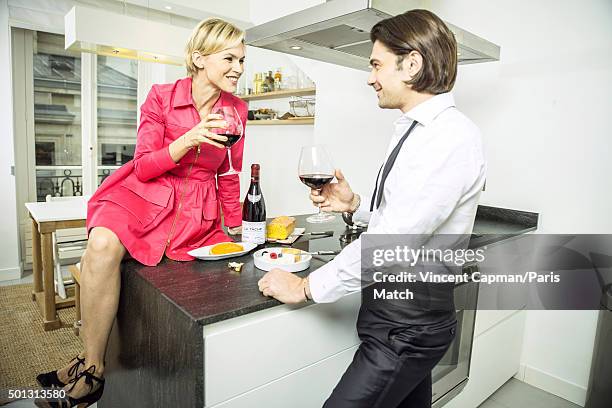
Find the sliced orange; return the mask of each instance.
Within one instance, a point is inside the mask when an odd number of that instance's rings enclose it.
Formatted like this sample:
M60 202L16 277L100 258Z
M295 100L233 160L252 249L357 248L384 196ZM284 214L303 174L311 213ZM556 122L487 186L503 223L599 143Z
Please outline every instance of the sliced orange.
M214 255L222 255L231 253L240 252L244 250L244 246L231 242L227 242L221 243L215 245L211 248L210 253Z

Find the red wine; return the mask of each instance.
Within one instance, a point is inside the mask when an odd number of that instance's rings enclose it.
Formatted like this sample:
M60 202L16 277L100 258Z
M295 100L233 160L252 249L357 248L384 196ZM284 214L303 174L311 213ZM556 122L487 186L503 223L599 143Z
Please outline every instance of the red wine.
M227 137L227 141L224 142L222 141L219 142L228 148L232 146L240 139L241 135L225 134L219 134Z
M251 183L244 201L242 213L242 240L245 242L250 242L258 244L263 244L266 240L266 215L265 202L260 187L259 182L260 164L251 164Z
M325 185L331 181L334 177L333 175L319 174L307 174L299 176L300 180L306 185L314 189L321 189Z

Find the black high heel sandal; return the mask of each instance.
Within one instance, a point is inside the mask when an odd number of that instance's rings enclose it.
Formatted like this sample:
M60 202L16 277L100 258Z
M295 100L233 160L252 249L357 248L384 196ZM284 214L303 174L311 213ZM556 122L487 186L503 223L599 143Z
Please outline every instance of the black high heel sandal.
M52 371L50 372L44 373L37 375L36 379L39 384L44 388L50 388L55 387L62 388L67 385L58 379L57 371ZM78 355L69 362L77 361L69 368L68 375L70 377L76 377L78 370L80 366L85 364L85 359L81 359Z
M88 407L97 402L102 396L104 389L105 380L94 375L96 367L93 365L81 372L74 378L68 382L73 384L67 391L68 395L72 391L78 382L83 377L85 377L85 383L90 386L89 393L79 398L70 397L69 395L62 399L48 401L50 400L35 401L35 404L40 407L59 408L71 408L75 407L84 408ZM94 380L100 384L99 388L92 392L91 392L94 386Z

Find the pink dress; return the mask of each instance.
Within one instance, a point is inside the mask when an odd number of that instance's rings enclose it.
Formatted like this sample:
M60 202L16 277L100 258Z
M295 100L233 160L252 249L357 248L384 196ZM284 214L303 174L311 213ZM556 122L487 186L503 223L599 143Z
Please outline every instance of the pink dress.
M97 190L88 203L87 224L88 231L95 227L106 227L115 233L132 257L143 264L150 266L157 265L165 255L171 259L185 261L194 259L187 252L198 247L232 240L222 231L219 205L223 211L225 226L234 227L241 225L240 190L238 174L224 175L229 169L228 151L202 143L199 155L195 147L176 164L169 154L168 145L202 121L191 96L191 78L184 78L172 84L154 85L141 109L141 116L134 159L124 165L107 178ZM234 106L245 128L247 117L247 106L245 102L231 94L222 91L215 106ZM241 171L244 141L244 136L231 149L232 165L235 170Z

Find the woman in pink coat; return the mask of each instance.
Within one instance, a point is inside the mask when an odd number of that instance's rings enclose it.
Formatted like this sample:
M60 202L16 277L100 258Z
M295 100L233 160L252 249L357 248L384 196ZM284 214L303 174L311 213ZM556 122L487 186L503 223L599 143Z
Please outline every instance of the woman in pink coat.
M239 198L239 179L237 174L226 174L230 168L229 156L234 169L241 170L244 138L231 147L231 155L220 142L227 138L211 132L211 128L223 128L226 124L222 116L209 114L214 107L229 106L235 109L244 127L247 117L247 105L232 94L243 71L244 54L243 31L219 18L203 20L195 29L186 47L186 65L189 76L172 84L154 85L142 107L134 159L106 179L89 201L87 223L89 238L87 248L81 262L81 282L82 334L85 350L64 368L36 377L43 386L65 386L70 397L69 406L98 400L103 392L104 357L108 339L118 306L120 287L120 263L126 253L144 265L157 265L164 255L171 259L185 261L194 259L186 252L202 246L231 240L221 229L219 206L223 210L224 222L231 234L240 232L241 216Z

